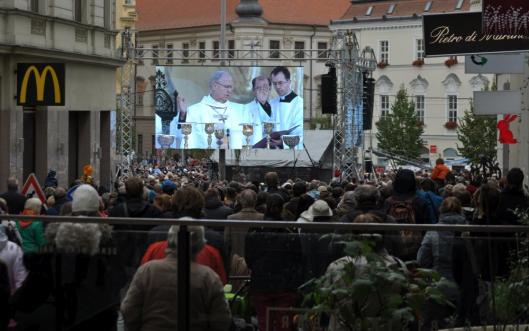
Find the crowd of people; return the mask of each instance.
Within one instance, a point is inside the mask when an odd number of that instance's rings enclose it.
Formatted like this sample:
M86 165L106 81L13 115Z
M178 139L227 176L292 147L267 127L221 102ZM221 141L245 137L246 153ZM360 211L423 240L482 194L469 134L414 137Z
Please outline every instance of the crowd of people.
M336 231L331 228L323 233L292 228L260 228L259 221L432 224L518 225L520 220L515 211L529 208L529 200L523 189L524 173L515 167L503 178L477 183L466 174L453 175L440 159L432 174L418 174L405 169L384 176L377 182L344 182L334 179L330 184L319 181L289 180L281 184L276 172L265 173L264 182L210 181L197 164L182 172L176 163L165 167L137 167L117 183L114 192L80 182L73 183L68 189L54 185L44 189L48 199L44 205L38 198L27 198L19 193L16 178L7 180L8 191L0 196L1 213L36 216L36 220L20 221L3 220L0 233L0 282L2 293L2 326L18 330L52 330L54 323L62 323L72 330L114 330L121 315L129 331L177 329L177 255L178 227L161 224L155 227L134 223L134 218L206 219L255 221L255 226L190 227L192 256L190 296L191 330L229 330L234 324L223 286L230 283L236 291L245 285L240 276L249 277L247 295L256 314L259 330L266 330L267 307L299 307L301 303L298 288L309 279L324 275L331 264L346 254L325 235ZM444 319L455 315L461 325L466 321L480 323L476 302L477 277L469 265L477 265L482 278L504 277L509 274L510 241L497 243L492 246L477 242L473 250L480 252L476 260L458 241L459 234L447 231L409 232L384 232L383 251L403 261L415 261L419 267L432 269L456 285L442 291L455 308L438 309L423 317L442 325ZM44 214L77 217L87 216L132 218L129 223L111 226L101 223L42 223L37 217Z

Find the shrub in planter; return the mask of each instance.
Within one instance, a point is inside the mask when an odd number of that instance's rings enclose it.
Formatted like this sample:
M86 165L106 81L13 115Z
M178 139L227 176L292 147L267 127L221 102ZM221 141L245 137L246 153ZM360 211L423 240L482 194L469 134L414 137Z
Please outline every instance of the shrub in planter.
M383 61L382 61L378 63L377 66L379 69L383 69L389 65L387 62Z
M444 127L450 130L453 130L457 128L458 125L456 121L449 121L447 122L446 122L444 126L446 126Z
M450 68L452 66L458 64L457 58L450 58L446 60L445 61L445 65Z
M413 61L412 64L413 66L420 67L423 65L424 65L424 59L417 59Z
M420 322L418 318L426 302L435 302L440 305L454 306L444 298L444 294L438 289L448 286L455 286L434 271L427 269L416 269L412 273L402 261L396 259L377 249L377 245L382 239L364 239L360 240L355 239L341 242L345 247L346 256L332 263L325 274L321 277L310 281L301 288L306 293L303 305L311 308L311 314L318 313L324 315L329 314L334 322L339 325L339 330L403 330L407 328L413 329Z

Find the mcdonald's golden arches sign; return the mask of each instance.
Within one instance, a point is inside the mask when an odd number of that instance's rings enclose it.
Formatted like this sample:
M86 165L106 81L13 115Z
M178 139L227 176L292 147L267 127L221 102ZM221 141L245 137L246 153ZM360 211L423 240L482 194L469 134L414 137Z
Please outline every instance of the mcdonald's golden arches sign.
M65 68L64 63L17 63L17 104L21 106L65 106Z

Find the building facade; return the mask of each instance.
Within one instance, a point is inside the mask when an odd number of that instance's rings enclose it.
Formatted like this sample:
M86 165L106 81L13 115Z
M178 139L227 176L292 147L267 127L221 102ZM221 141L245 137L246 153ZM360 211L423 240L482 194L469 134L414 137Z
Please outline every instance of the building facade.
M377 122L382 116L391 112L391 107L400 88L404 87L415 105L417 115L424 128L423 139L425 146L420 158L434 160L439 157L451 160L458 160L456 124L466 111L470 110L473 93L491 86L492 76L464 74L464 57L425 58L422 23L422 16L428 14L468 11L472 8L469 0L405 0L403 1L363 1L353 2L341 19L332 22L331 30L347 29L354 30L361 49L367 46L373 47L379 65L372 76L376 80L373 123ZM372 125L374 130L365 132L366 141L370 140L369 134L373 136L374 145L376 148L376 126ZM384 164L382 159L377 163Z
M308 128L313 120L321 117L320 87L322 75L329 70L325 67L326 51L330 46L332 36L329 26L330 20L341 16L349 6L349 0L329 0L323 5L320 0L300 0L278 1L269 0L251 1L227 0L227 10L226 47L229 59L226 65L297 66L304 66L304 111L305 127ZM191 7L183 0L159 1L155 7L147 0L135 0L138 14L137 30L138 46L144 50L139 53L146 59L138 62L137 69L135 124L136 124L136 151L139 156L148 157L154 151L154 109L153 105L155 65L183 65L216 66L220 65L220 1L196 0ZM312 54L307 53L310 49L315 50ZM253 60L245 60L251 56Z
M115 82L116 68L123 64L115 49L115 0L5 0L0 3L1 20L0 45L1 66L0 71L1 104L0 111L1 143L0 152L0 178L17 177L21 182L33 171L42 184L48 171L52 169L56 171L60 186L66 186L83 174L83 166L89 164L94 168L93 176L97 182L106 186L110 185L112 156L112 112L115 108ZM65 68L64 87L64 106L17 106L17 67L18 63L63 63ZM45 73L41 71L42 87L43 91L54 88L52 80L47 78ZM37 75L29 77L30 84L33 78L39 90ZM5 189L5 180L0 180L0 187Z

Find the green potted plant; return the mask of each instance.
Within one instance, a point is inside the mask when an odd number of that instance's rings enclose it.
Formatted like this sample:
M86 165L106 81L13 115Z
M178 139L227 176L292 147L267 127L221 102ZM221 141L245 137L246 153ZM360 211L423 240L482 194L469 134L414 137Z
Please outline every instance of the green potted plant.
M497 321L502 324L512 324L516 325L529 323L529 239L527 233L519 233L512 239L517 241L516 250L511 253L511 268L509 276L505 279L500 279L496 281L493 291L496 316ZM519 218L519 222L525 225L529 225L529 210L523 211L517 210L516 213Z
M410 272L403 262L385 254L381 254L375 250L376 244L373 240L344 240L346 257L332 263L325 274L321 277L308 282L303 287L312 289L305 296L304 305L310 307L313 313L327 314L331 315L331 324L336 324L339 330L402 330L420 322L421 309L429 300L441 305L451 305L444 297L439 288L445 286L451 286L449 282L434 271L426 269L420 269Z

